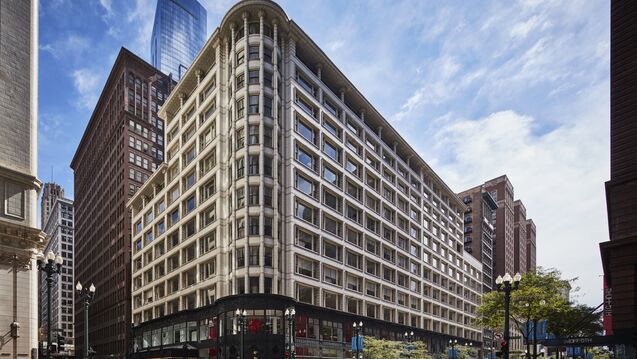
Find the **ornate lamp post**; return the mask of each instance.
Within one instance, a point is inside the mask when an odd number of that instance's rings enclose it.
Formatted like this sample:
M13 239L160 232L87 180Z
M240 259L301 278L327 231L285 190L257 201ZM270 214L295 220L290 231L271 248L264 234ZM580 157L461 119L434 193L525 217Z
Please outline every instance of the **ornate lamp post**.
M358 326L356 322L353 323L353 327L355 336L355 354L354 359L359 359L360 348L359 347L360 337L360 333L364 324L361 320L358 324Z
M411 351L409 347L410 343L413 341L414 337L414 332L412 331L408 332L405 332L404 334L406 342L406 346L407 356L409 359L411 356Z
M509 319L509 311L510 307L511 291L515 290L519 287L519 283L521 279L521 275L517 272L512 278L509 273L505 273L504 277L500 276L496 277L496 283L498 287L498 291L503 291L505 296L504 301L505 309L504 328L504 333L503 333L505 345L502 349L504 359L509 359L510 336Z
M236 312L235 312L238 322L239 329L240 333L240 359L244 359L244 343L245 323L247 314L246 310L236 309Z
M46 255L39 255L37 259L37 266L40 271L44 272L46 276L47 292L47 358L51 358L51 350L52 346L51 339L51 289L54 275L59 275L61 271L61 267L64 259L59 255L55 255L52 251L48 251Z
M84 358L89 358L89 342L88 319L88 313L89 305L93 300L96 288L92 283L89 288L83 287L79 280L76 285L76 289L81 300L84 304Z
M286 345L286 349L288 353L288 358L293 359L295 358L294 335L295 337L295 316L296 312L294 307L290 307L285 309L285 318L287 326L288 339Z
M457 339L451 340L450 338L449 343L450 347L451 345L451 353L450 358L452 359L456 359L456 354L455 347L457 344Z

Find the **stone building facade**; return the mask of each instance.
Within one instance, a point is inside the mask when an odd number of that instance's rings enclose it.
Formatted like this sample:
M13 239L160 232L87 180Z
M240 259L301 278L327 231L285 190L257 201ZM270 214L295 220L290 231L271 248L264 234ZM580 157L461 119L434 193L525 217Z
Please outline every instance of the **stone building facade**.
M38 1L0 1L0 339L0 356L14 358L22 356L31 357L37 355L38 339L38 301L36 253L44 249L45 239L37 224L37 199L41 184L37 177L37 113L38 27Z
M271 1L241 1L230 9L159 113L166 122L166 161L128 204L132 211L132 309L136 356L170 356L168 349L200 348L192 355L222 357L236 355L238 348L236 307L244 307L255 331L247 333L263 339L252 351L283 354L284 334L280 326L286 304L299 307L296 320L297 358L349 356L353 321L364 320L371 335L401 340L405 330L413 330L418 338L427 341L433 351L444 352L448 338L480 344L483 332L471 325L482 291L482 265L463 251L463 202L374 108L302 29Z

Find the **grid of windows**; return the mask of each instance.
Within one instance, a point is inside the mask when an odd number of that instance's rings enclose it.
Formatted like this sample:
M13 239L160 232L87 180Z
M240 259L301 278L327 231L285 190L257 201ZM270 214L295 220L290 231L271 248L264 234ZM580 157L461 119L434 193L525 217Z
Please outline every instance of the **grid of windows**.
M153 318L157 302L147 302L145 294L166 281L171 294L179 291L181 300L176 308L167 301L159 301L166 312L183 309L190 295L200 299L212 282L190 284L182 282L190 267L181 268L188 241L195 241L195 274L214 257L217 263L228 263L224 281L213 281L217 292L230 294L264 292L266 279L273 281L267 292L289 295L300 301L455 335L479 340L480 332L470 328L480 294L480 271L463 256L463 224L453 195L426 167L400 155L361 114L355 113L318 76L310 71L301 58L286 54L284 59L278 47L269 52L262 37L244 34L241 27L232 37L235 41L219 71L227 71L228 86L215 88L205 99L217 95L227 106L227 113L213 115L209 121L220 124L224 143L212 135L204 150L183 161L189 147L180 146L179 137L169 138L168 148L176 148L175 156L168 159L168 169L182 165L211 168L221 162L217 170L200 173L171 204L176 207L192 194L196 198L206 197L226 223L223 228L214 222L203 230L201 218L193 225L192 235L184 237L186 218L178 219L175 239L170 238L171 228L148 244L143 242L133 258L142 258L163 240L170 240L169 254L153 258L149 264L168 263L170 276L145 282L143 269L133 272L133 282L138 278L142 286L133 293L133 314L141 321ZM201 93L208 90L212 71L208 71L198 86L187 91L192 94L180 104L173 103L174 112L167 120L167 133L188 129L198 116L206 112ZM162 189L143 202L138 195L132 202L134 219L138 219L161 198L168 202L172 188L183 188L184 176L168 174L153 179ZM288 84L282 83L278 66L284 60L294 73L291 87L282 90L290 94L289 104L282 104L279 90ZM218 175L225 195L209 194L206 185L208 179ZM284 259L295 273L292 285L281 284ZM214 149L223 149L224 157L215 157L215 165L206 165L205 159ZM210 231L225 241L208 251ZM258 277L246 275L251 266L262 268ZM193 137L200 141L204 126L198 126ZM204 206L198 205L188 210L198 214ZM226 250L222 256L217 249L224 245ZM282 224L281 216L287 216L291 219ZM204 305L207 301L195 301L195 305ZM141 238L144 228L133 239Z

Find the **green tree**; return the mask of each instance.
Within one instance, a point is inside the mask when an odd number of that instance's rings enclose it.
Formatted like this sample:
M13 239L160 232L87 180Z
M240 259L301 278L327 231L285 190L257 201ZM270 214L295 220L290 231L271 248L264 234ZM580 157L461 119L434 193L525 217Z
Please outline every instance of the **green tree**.
M416 340L410 343L412 345L416 347L408 353L406 349L407 345L405 342L388 340L365 336L364 339L364 347L363 354L365 359L406 359L408 356L414 359L432 359L431 355L428 354L426 346L424 342Z
M510 311L510 322L512 327L516 326L522 334L524 340L528 343L528 338L524 330L525 323L548 318L553 314L565 311L569 304L562 294L570 288L569 281L562 280L559 271L553 269L545 270L540 267L534 272L528 272L522 278L517 289L511 292ZM477 311L476 323L490 330L499 331L503 330L504 324L504 292L493 291L483 295L482 302Z
M518 289L511 292L510 314L515 322L523 323L530 319L536 319L545 318L550 313L563 309L568 303L561 293L569 284L560 278L560 273L555 270L545 270L539 268L534 272L529 272L522 277ZM501 330L504 325L504 292L493 291L483 295L481 304L478 309L476 323L488 329Z

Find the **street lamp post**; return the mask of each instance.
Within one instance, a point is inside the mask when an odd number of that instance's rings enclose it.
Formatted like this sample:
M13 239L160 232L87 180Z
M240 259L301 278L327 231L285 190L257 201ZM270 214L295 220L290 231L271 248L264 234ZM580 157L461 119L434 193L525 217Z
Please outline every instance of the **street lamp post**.
M240 359L244 359L244 339L245 325L246 317L247 313L246 310L236 309L236 312L235 312L238 322L239 329L240 333Z
M411 351L409 347L410 343L413 341L414 337L414 332L412 331L408 332L405 332L404 334L406 342L406 349L408 358L412 357L411 356Z
M504 293L505 308L504 309L505 313L504 314L504 331L503 335L505 344L503 348L503 359L509 359L510 336L509 321L509 311L511 295L511 291L515 290L519 287L519 283L521 279L521 275L517 272L512 278L509 273L505 273L504 277L500 276L496 277L496 283L498 287L498 291L503 291Z
M538 320L537 318L533 320L533 359L535 359L538 357L537 348L537 328ZM545 306L546 302L543 298L539 303L540 306Z
M358 326L356 322L353 323L353 327L355 336L355 355L354 359L359 359L359 354L360 350L359 345L360 337L360 333L364 324L361 320L358 324Z
M455 347L457 344L457 339L451 340L450 338L449 343L450 347L451 345L451 354L450 358L455 359L456 359L456 356Z
M295 358L294 338L295 334L295 310L294 306L289 308L286 308L285 313L286 325L287 323L288 340L286 344L286 349L288 352L288 358L293 359Z
M64 259L59 255L55 255L52 251L48 251L46 255L39 255L37 259L37 266L40 271L44 272L46 276L47 292L47 358L51 358L51 309L51 289L54 275L59 275L61 271L61 267Z
M88 313L89 305L93 300L96 288L92 283L89 288L83 287L79 280L76 285L76 289L78 292L80 299L84 305L84 358L89 358L89 341L88 320L89 316Z

